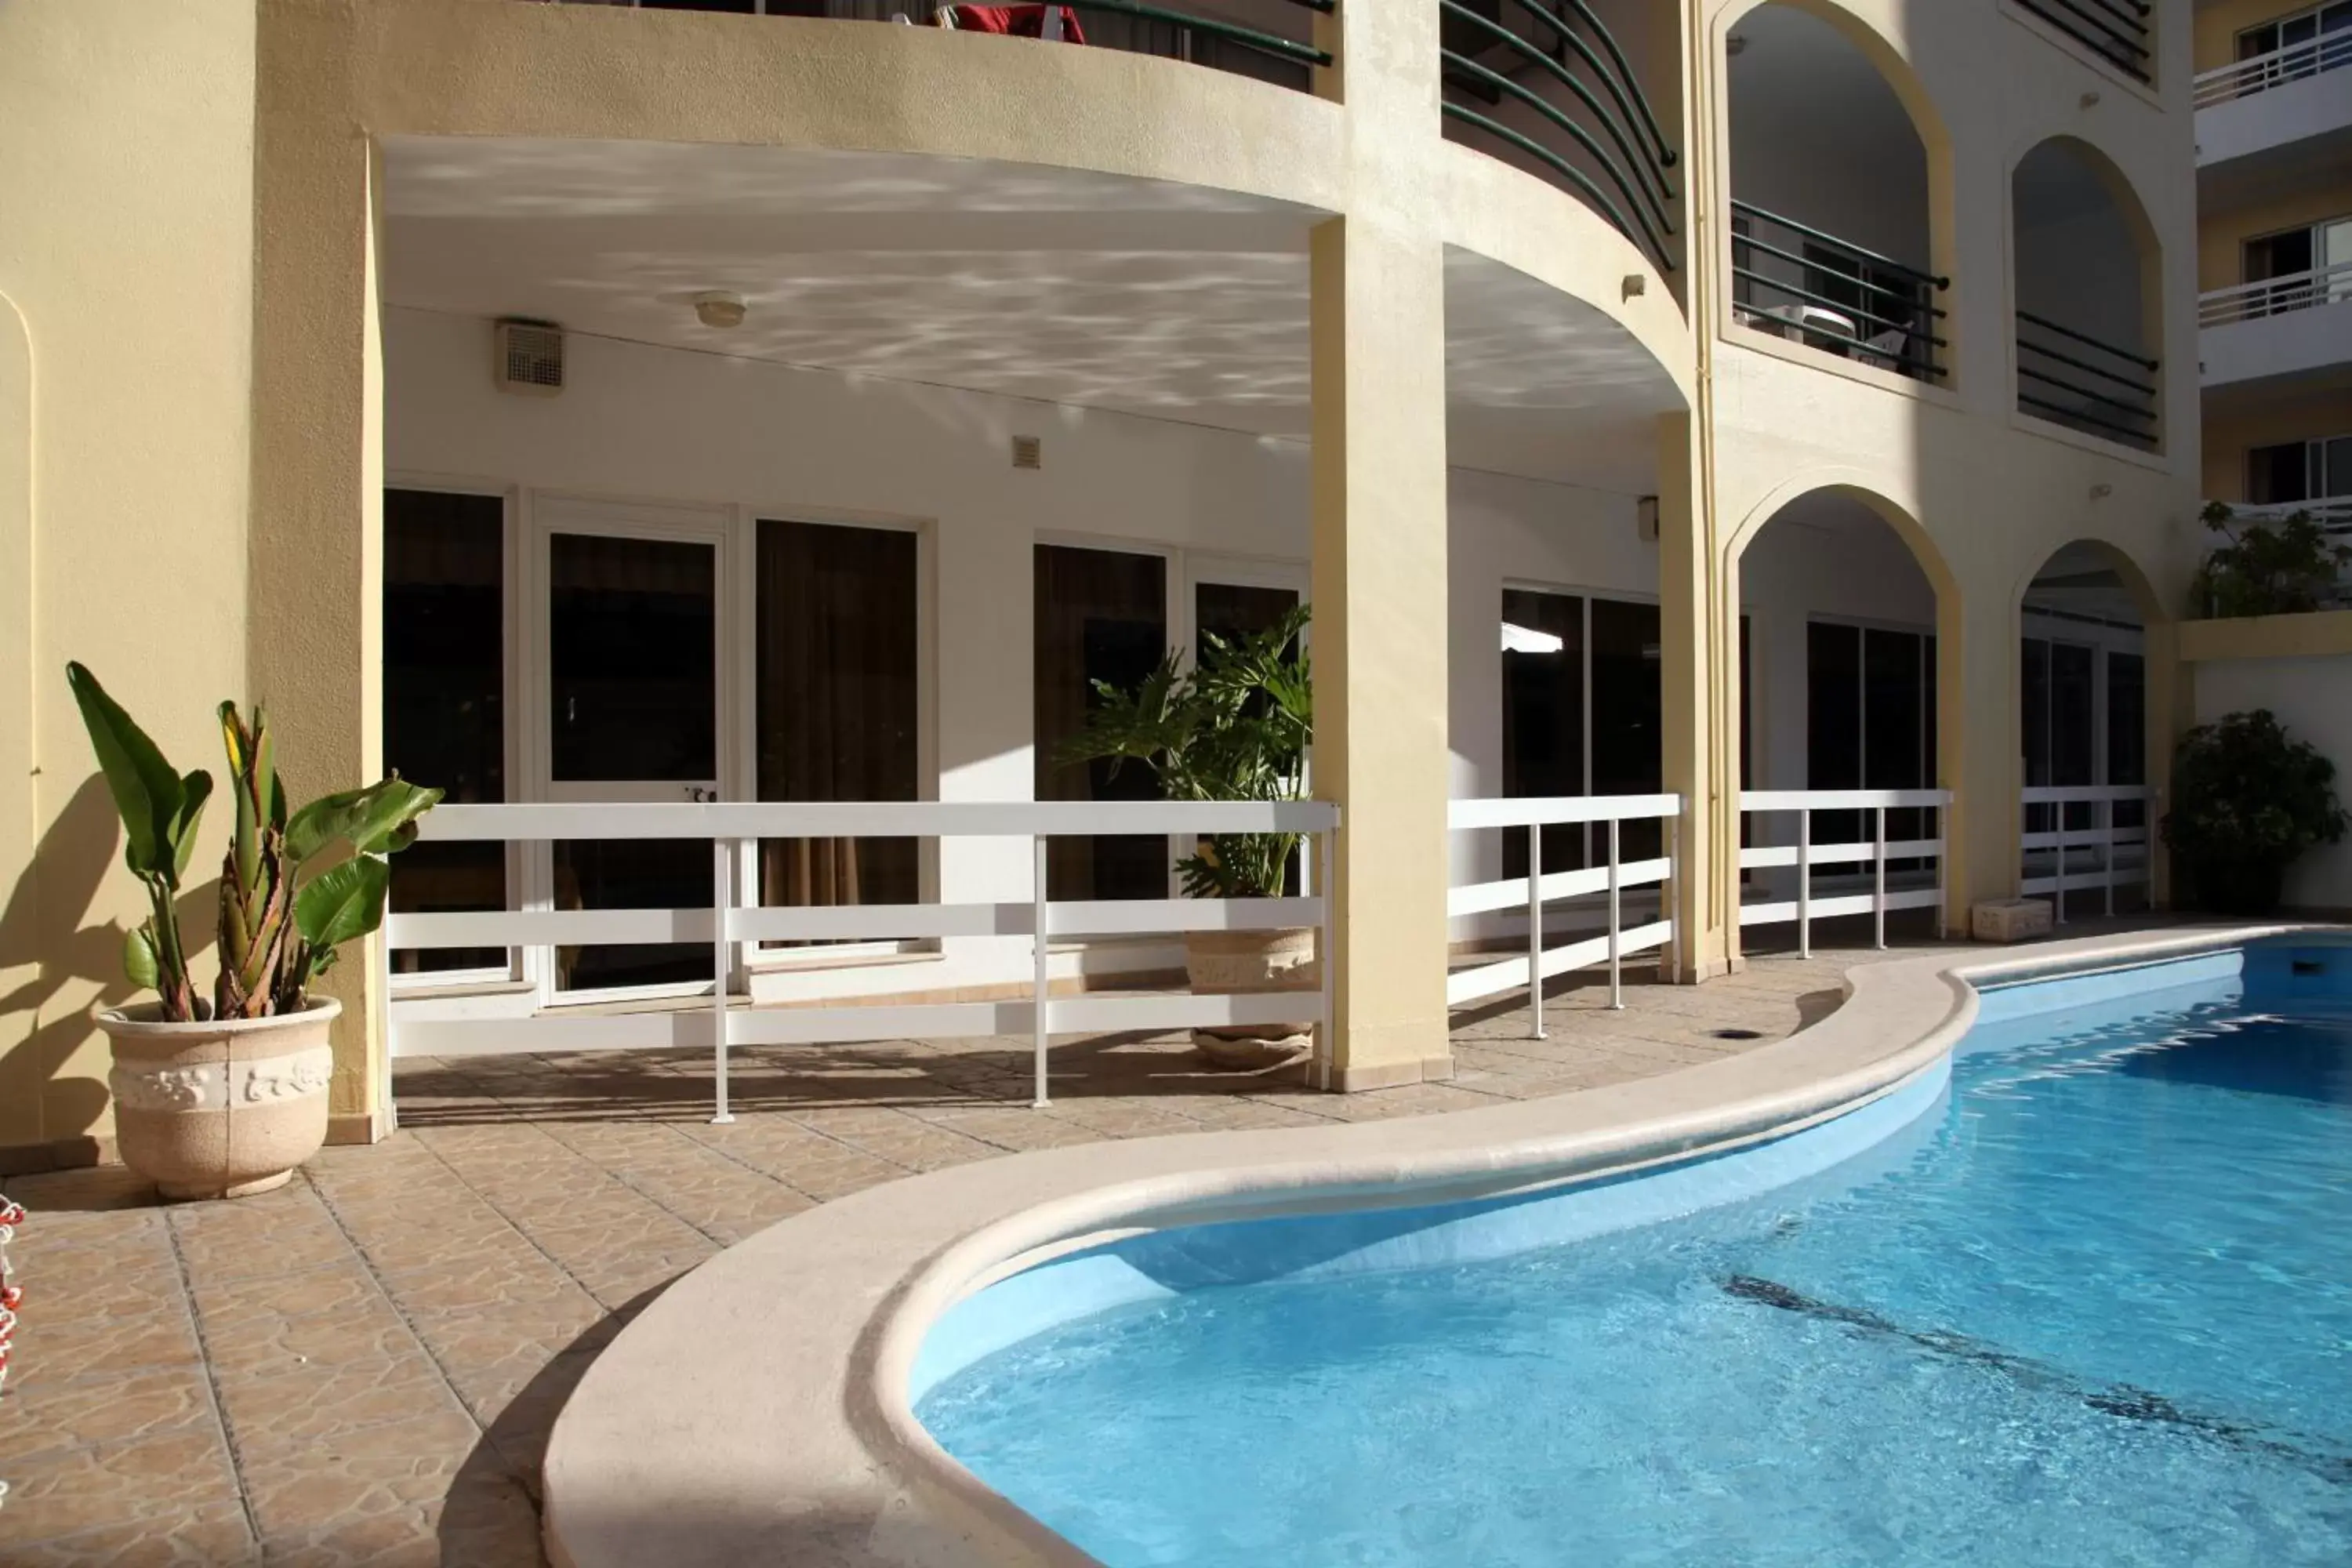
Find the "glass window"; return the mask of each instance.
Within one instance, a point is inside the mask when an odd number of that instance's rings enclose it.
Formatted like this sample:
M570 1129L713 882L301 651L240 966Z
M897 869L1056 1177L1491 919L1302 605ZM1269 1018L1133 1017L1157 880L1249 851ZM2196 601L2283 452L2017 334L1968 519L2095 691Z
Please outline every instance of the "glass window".
M504 799L504 508L500 498L391 489L383 498L383 748L386 766L416 784L441 788L451 804L499 803ZM499 844L423 841L394 858L390 908L402 912L483 910L507 908L506 854ZM394 967L402 973L506 968L510 959L504 949L404 951L394 954Z
M2107 784L2135 786L2146 783L2146 721L2145 666L2142 655L2110 651L2106 658L2108 713ZM2114 820L2117 826L2145 826L2146 805L2142 802L2116 803Z
M1503 595L1501 632L1503 669L1503 794L1509 797L1579 796L1587 794L1584 694L1585 689L1584 600L1578 596L1507 588ZM1548 872L1580 868L1583 864L1584 835L1578 825L1554 825L1543 832L1543 869ZM1518 830L1503 833L1503 875L1507 878L1527 875L1527 836Z
M762 802L911 801L919 796L918 540L908 531L763 520L758 524L756 637L757 694L756 788ZM920 839L878 837L763 839L760 850L761 900L769 906L902 904L920 901Z
M558 532L550 537L549 639L552 778L566 782L666 781L716 783L716 550L707 542Z
M1167 563L1158 555L1044 544L1035 546L1034 700L1035 794L1040 800L1155 799L1155 785L1148 770L1133 764L1116 769L1108 762L1065 765L1055 752L1079 731L1098 700L1094 682L1129 689L1151 672L1167 655ZM1172 862L1165 835L1054 838L1049 846L1048 890L1054 900L1161 899L1169 896Z
M1656 605L1595 598L1590 602L1591 720L1590 793L1599 795L1658 794L1663 790L1662 653L1660 611ZM1622 859L1650 858L1663 853L1663 824L1653 819L1626 822L1619 832ZM1606 865L1607 828L1595 824L1589 834L1588 856L1591 864Z

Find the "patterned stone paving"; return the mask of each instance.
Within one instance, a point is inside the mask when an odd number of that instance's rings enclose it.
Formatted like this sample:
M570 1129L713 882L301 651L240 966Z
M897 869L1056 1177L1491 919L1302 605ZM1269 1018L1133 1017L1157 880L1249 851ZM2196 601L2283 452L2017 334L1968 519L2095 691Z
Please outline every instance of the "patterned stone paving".
M1691 989L1633 983L1622 1013L1583 975L1548 1003L1549 1039L1531 1041L1517 1006L1456 1015L1456 1080L1343 1097L1202 1069L1179 1040L1115 1036L1057 1045L1050 1110L1029 1109L1026 1042L1002 1039L751 1050L738 1054L733 1126L709 1125L708 1058L688 1054L404 1060L396 1078L404 1130L383 1145L325 1150L284 1190L236 1203L164 1206L119 1167L15 1178L8 1191L32 1211L16 1252L28 1300L0 1418L0 1561L9 1564L537 1564L537 1466L554 1416L594 1353L666 1283L720 1248L793 1213L897 1176L1049 1145L1212 1129L1264 1128L1440 1113L1664 1073L1782 1037L1835 1005L1840 973L1871 952L1822 948L1811 960L1758 958L1743 973Z

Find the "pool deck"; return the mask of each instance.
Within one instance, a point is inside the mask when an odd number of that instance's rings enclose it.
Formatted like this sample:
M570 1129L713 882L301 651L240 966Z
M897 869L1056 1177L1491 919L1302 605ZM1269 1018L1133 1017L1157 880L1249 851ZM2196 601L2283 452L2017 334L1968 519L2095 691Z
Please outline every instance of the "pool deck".
M1585 973L1547 1004L1548 1040L1528 1040L1522 1007L1455 1015L1456 1080L1339 1097L1199 1068L1180 1041L1120 1036L1057 1046L1049 1110L1027 1107L1027 1042L996 1039L739 1051L733 1126L709 1126L707 1058L689 1053L401 1062L402 1131L376 1147L326 1150L281 1191L236 1203L164 1206L119 1167L12 1178L5 1190L32 1211L14 1250L26 1297L0 1419L0 1560L13 1563L539 1563L541 1461L555 1416L598 1352L677 1275L776 1221L895 1179L1028 1151L1182 1132L1316 1128L1475 1110L1656 1078L1767 1047L1835 1010L1849 967L1934 952L1916 942L1885 952L1824 944L1810 958L1756 956L1744 973L1694 988L1631 983L1620 1013Z

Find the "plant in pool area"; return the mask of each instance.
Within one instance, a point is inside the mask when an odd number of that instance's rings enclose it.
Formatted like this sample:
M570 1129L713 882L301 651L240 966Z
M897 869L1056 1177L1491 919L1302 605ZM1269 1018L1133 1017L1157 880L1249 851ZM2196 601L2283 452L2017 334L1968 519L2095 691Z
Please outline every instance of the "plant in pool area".
M1263 631L1233 639L1204 633L1207 649L1192 669L1184 668L1175 650L1130 690L1094 681L1097 701L1081 731L1060 749L1057 758L1065 766L1108 759L1115 770L1131 762L1151 770L1166 800L1292 802L1305 797L1307 755L1313 731L1310 661L1302 637L1310 611L1302 605ZM1207 836L1176 864L1184 893L1194 898L1280 898L1297 835L1251 834Z
M2308 511L2297 510L2280 521L2241 521L2228 503L2209 502L2200 517L2206 527L2229 541L2211 551L2192 584L2192 613L2221 618L2309 612L2324 608L2336 597L2339 574L2352 561L2352 549L2335 544Z
M175 904L214 782L204 770L181 774L86 668L74 662L67 676L126 832L125 863L149 893L150 916L126 938L123 966L132 984L157 991L160 1020L172 1023L271 1016L301 1009L310 983L334 963L341 945L380 926L389 889L389 857L415 838L417 818L441 798L441 791L410 784L394 774L363 788L329 795L289 814L264 711L257 705L248 721L231 701L217 710L230 769L236 817L222 869L217 929L219 969L209 1008L196 997Z
M2286 868L2308 848L2341 840L2348 823L2333 787L2335 764L2312 746L2291 738L2269 710L2228 714L2216 723L2193 728L2182 740L2174 757L2173 807L2162 822L2162 836L2187 876L2193 897L2205 908L2233 914L2262 913L2277 907Z

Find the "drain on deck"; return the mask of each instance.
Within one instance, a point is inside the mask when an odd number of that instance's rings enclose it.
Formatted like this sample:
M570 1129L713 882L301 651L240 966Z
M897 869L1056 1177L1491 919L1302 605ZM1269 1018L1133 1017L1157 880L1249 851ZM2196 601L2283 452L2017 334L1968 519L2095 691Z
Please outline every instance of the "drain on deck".
M1761 1031L1740 1027L1727 1027L1710 1031L1711 1037L1727 1040L1746 1041L1761 1039L1765 1037Z

